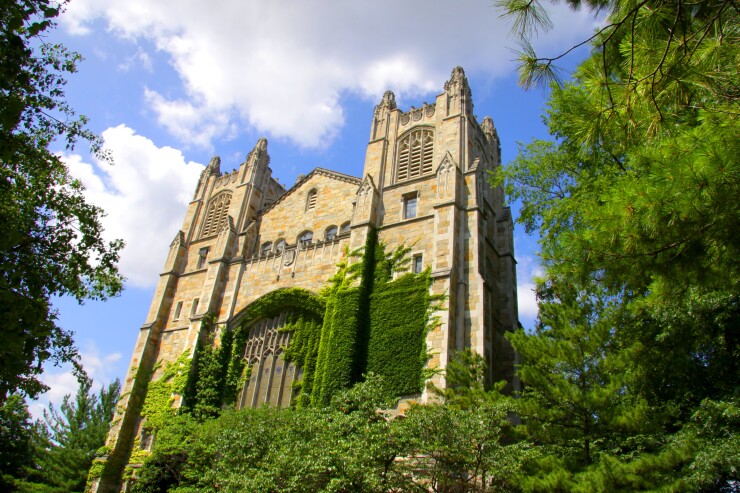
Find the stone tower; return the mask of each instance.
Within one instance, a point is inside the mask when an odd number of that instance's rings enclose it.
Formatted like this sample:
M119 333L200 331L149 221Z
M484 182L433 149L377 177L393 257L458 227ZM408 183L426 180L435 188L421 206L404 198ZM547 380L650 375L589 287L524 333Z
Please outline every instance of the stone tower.
M456 67L435 102L405 111L397 108L393 92L386 92L374 110L363 174L360 178L318 168L286 190L272 177L266 139L260 139L237 170L222 174L218 156L213 158L201 175L181 228L174 236L145 324L141 327L119 405L119 413L112 426L107 445L109 452L102 477L91 477L94 491L120 491L123 468L129 463L134 443L145 448L141 414L148 383L160 377L165 364L195 350L205 313L214 314L221 331L232 329L252 303L279 288L298 287L315 293L324 287L348 251L364 246L370 229L377 231L379 240L390 246L411 245L411 271L431 270L431 294L446 295L437 316L438 324L425 335L430 356L428 367L444 369L454 352L469 347L484 357L489 370L488 379L513 381L514 354L502 335L518 327L512 216L500 189L488 186L489 172L500 166L500 142L491 118L478 122L474 115L471 91L462 68ZM237 401L237 406L289 405L292 399L291 382L301 379L301 369L283 360L281 352L289 342L288 333L277 331L286 321L281 315L257 321L250 329L244 357L252 371ZM432 379L437 386L444 386L444 375L438 372ZM430 397L425 392L409 398L425 401ZM174 406L180 406L180 396L174 395Z

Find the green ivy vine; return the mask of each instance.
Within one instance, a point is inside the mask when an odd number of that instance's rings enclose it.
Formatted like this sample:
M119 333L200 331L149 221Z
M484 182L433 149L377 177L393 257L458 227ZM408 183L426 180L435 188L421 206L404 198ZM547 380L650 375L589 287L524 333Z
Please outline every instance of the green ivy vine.
M244 358L250 328L259 320L288 313L287 323L279 330L291 332L291 341L284 353L284 358L302 369L302 379L293 383L297 397L293 404L300 407L327 405L334 394L362 380L369 371L381 376L397 396L421 392L425 377L424 368L427 362L426 335L431 325L437 324L431 313L438 309L443 297L430 295L431 278L429 269L417 274L408 273L410 247L403 245L387 253L375 230L370 230L364 248L348 253L325 288L318 294L299 288L278 289L256 300L241 313L239 323L232 329L217 326L215 317L209 313L202 321L201 330L192 359L185 352L174 362L167 364L160 379L150 382L142 411L148 429L155 430L176 413L172 406L174 393L183 396L182 412L189 413L199 421L218 416L224 408L234 407L252 371Z

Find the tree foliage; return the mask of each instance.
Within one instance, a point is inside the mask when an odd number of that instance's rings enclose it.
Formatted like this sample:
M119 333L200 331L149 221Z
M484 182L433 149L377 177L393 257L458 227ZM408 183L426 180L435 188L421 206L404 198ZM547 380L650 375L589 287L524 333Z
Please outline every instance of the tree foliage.
M740 279L739 265L740 179L740 93L737 67L740 62L738 8L733 1L642 0L570 1L571 6L599 8L606 14L603 26L591 39L592 53L576 70L571 81L552 87L545 118L554 141L538 140L520 148L518 156L496 179L505 182L509 197L522 201L521 220L528 232L539 232L544 274L538 289L540 320L536 334L517 333L511 339L524 358L520 373L525 388L520 405L526 439L559 446L545 455L536 470L540 489L572 491L668 489L707 491L723 487L738 479L737 467L726 462L724 454L736 451L738 383L740 379L740 350L738 346ZM508 12L516 16L525 42L521 80L526 87L546 77L559 57L539 58L527 45L533 24L548 24L538 2L505 2ZM592 448L578 463L563 446L569 436ZM583 428L566 432L579 410ZM538 489L534 482L523 489Z
M73 400L72 395L66 395L59 409L50 404L48 410L44 410L44 420L32 421L24 399L16 394L10 397L0 409L0 463L2 476L0 482L3 491L40 492L51 493L84 492L88 471L97 452L104 445L120 390L120 384L117 380L96 393L91 390L92 380L84 379Z
M13 491L15 478L23 477L25 467L32 462L33 438L33 432L31 418L24 400L21 396L14 394L7 399L0 407L0 488L4 491Z
M217 491L343 492L433 491L448 492L517 491L516 478L527 446L503 443L511 427L504 403L491 401L474 409L461 409L443 405L414 406L402 417L395 417L393 393L378 376L369 374L364 382L338 392L327 407L242 409L199 424L189 415L177 416L158 436L152 453L145 461L132 488L135 493Z
M51 403L44 415L46 433L41 438L41 447L36 454L36 481L48 486L47 491L70 492L83 492L85 488L88 472L99 448L104 446L120 392L120 382L117 380L96 393L92 391L92 380L84 379L73 399L70 395L65 396L58 411Z
M57 44L48 44L43 36L52 27L64 4L49 0L0 0L0 150L0 326L0 403L16 389L34 397L47 387L37 379L45 361L77 363L78 357L70 334L55 324L56 315L50 303L51 296L70 295L78 300L103 298L119 293L123 281L115 268L122 242L105 243L102 238L101 209L85 202L82 184L71 177L60 156L49 149L52 144L62 145L71 150L79 139L87 140L100 155L101 140L85 128L86 118L77 116L64 99L65 75L75 72L80 56Z

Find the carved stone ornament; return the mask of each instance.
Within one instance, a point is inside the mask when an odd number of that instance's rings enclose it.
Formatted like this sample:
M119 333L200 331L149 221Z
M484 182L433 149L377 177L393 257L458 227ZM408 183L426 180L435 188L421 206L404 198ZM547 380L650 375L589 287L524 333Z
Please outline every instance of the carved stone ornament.
M396 105L395 96L392 91L386 91L383 96L380 103L376 107L376 109L386 109L391 110L396 109Z
M295 261L296 257L296 250L289 250L284 252L283 257L284 255L283 264L286 266L290 266Z

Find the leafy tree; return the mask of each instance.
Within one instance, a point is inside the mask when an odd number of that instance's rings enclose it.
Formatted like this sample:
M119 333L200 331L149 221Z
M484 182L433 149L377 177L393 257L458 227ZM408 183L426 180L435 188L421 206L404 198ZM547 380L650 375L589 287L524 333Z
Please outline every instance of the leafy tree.
M15 393L7 399L0 407L0 488L4 491L13 491L15 487L15 478L23 477L25 466L32 462L32 428L31 417L24 399Z
M72 362L79 371L78 356L70 334L55 324L56 315L50 304L51 296L70 295L78 300L103 298L119 293L123 281L115 268L122 241L107 243L102 240L101 209L85 202L81 183L71 178L65 163L48 148L56 141L71 150L79 138L89 141L96 152L100 151L100 139L85 129L86 118L77 116L64 99L65 75L74 72L81 57L61 46L47 43L42 35L51 29L64 4L50 0L0 0L0 161L0 326L0 402L4 401L9 393L19 390L33 397L47 388L38 378L44 362Z

